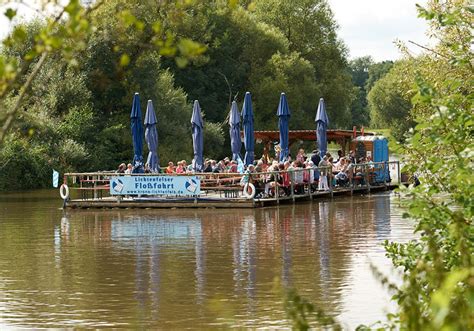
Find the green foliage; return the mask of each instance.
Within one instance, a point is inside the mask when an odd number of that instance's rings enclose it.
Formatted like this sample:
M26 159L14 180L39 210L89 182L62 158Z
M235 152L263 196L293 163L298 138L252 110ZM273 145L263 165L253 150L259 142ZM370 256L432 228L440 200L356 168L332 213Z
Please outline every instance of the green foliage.
M354 89L354 93L355 99L353 100L351 110L352 120L351 124L357 126L367 126L369 123L369 112L367 102L367 91L365 87L367 81L369 77L369 72L370 68L374 65L372 58L369 56L357 58L351 61L349 65L351 73L352 79L353 84L355 85Z
M299 1L290 6L284 1L246 1L240 2L195 0L187 1L98 1L87 7L77 0L70 0L65 5L63 14L17 25L4 41L0 57L0 143L10 127L29 143L39 146L47 146L45 156L58 170L98 170L115 169L118 163L127 162L132 154L129 120L130 102L135 91L141 92L143 112L148 98L152 100L158 117L159 153L161 161L192 158L190 126L191 101L198 98L206 116L205 140L213 142L205 148L205 155L215 158L229 154L227 129L222 130L233 96L242 99L246 90L252 91L255 108L255 129L277 129L277 119L275 113L281 91L287 94L292 112L290 128L307 129L314 128L314 117L319 97L326 99L332 127L349 127L351 115L349 109L353 88L347 71L346 50L337 38L334 18L325 0ZM288 21L275 19L287 15ZM76 149L77 157L71 154Z
M369 73L371 69L375 64L373 60L370 56L363 56L365 57L360 57L350 61L350 65L352 80L354 84L359 87L364 87L369 77Z
M316 108L314 99L308 98L308 95L316 94L319 89L314 79L314 68L308 61L301 58L298 53L292 53L288 55L277 53L271 57L263 67L251 77L252 90L255 101L255 119L258 124L260 129L265 129L270 130L278 127L278 118L275 116L280 96L280 92L285 92L289 101L289 105L292 112L291 115L290 127L296 129L309 129L314 128L314 124L313 120Z
M179 27L184 35L194 36L196 31L200 32L200 41L209 45L205 56L193 61L194 65L181 69L176 68L171 61L163 61L174 73L177 84L187 92L190 101L198 99L203 109L206 109L207 120L214 122L223 122L227 116L230 106L229 101L237 94L242 98L247 90L254 92L253 78L257 76L261 69L273 55L279 52L286 53L288 46L286 40L278 30L271 26L258 21L254 16L241 8L233 10L226 8L203 7L201 14L190 19L189 25ZM272 91L275 95L279 95L282 90ZM255 98L255 103L259 101Z
M314 306L308 301L297 294L296 290L292 289L287 292L284 304L285 304L285 310L287 313L288 318L292 321L292 328L295 330L308 330L310 327L307 316L308 315L314 312Z
M225 155L224 150L224 143L225 141L224 136L224 132L222 127L220 123L205 122L204 131L204 145L206 146L205 150L204 157L213 158L219 158Z
M174 87L175 82L172 74L168 71L163 71L159 77L154 89L152 96L158 121L157 125L159 138L159 153L162 164L166 164L169 160L179 160L183 159L190 160L193 154L192 146L191 127L190 121L192 110L192 105L187 103L186 95L182 89Z
M208 120L215 122L224 122L230 106L229 101L237 94L240 101L247 90L252 92L256 118L255 129L276 128L276 110L280 93L285 92L288 96L293 115L289 125L296 128L309 128L315 115L317 104L320 97L326 98L331 125L335 127L348 127L350 119L349 106L351 99L352 84L346 70L345 49L337 39L332 13L323 1L302 1L292 2L290 7L285 1L255 1L252 6L254 10L250 12L238 6L234 9L211 4L197 7L193 16L186 19L186 24L176 27L180 34L188 36L208 45L205 55L192 61L194 65L179 71L171 61L164 61L175 74L176 81L188 94L190 100L198 99L206 112ZM291 34L286 33L289 24L293 25Z
M432 65L428 70L418 70L411 76L416 82L416 91L412 101L417 124L407 138L405 152L406 171L417 173L421 182L420 186L401 191L407 196L406 204L408 209L406 216L415 220L419 240L405 244L386 243L387 253L396 267L404 268L403 282L395 294L399 309L395 324L399 329L418 330L474 330L474 228L473 224L474 210L474 183L473 179L474 167L473 159L474 151L474 108L472 54L467 45L473 43L472 32L466 26L472 26L473 16L466 1L433 1L427 9L420 8L419 15L431 21L433 35L439 39L440 43L429 60ZM447 69L451 75L444 75Z
M140 91L142 96L142 110L144 114L147 98L153 100L158 120L158 128L160 141L159 152L162 160L190 159L192 155L190 127L191 108L186 99L186 95L183 90L175 87L172 73L161 68L160 56L152 49L146 49L137 53L125 71L119 64L120 54L114 52L111 43L120 44L120 36L112 34L104 36L104 30L100 30L89 39L90 47L83 55L77 65L72 65L58 56L52 56L47 60L31 85L29 94L23 102L24 109L17 118L14 126L15 132L21 132L20 138L24 143L42 150L42 164L48 172L46 181L25 181L25 177L17 175L11 168L5 168L5 176L16 177L16 180L6 181L3 189L31 188L50 184L50 171L52 166L61 172L72 171L90 171L115 169L118 163L128 162L132 156L132 148L129 122L130 106L134 91ZM29 154L31 149L21 149L21 145L4 146L21 154ZM6 49L11 54L26 54L28 50L20 47ZM223 133L214 130L211 135L213 140L223 141ZM34 34L38 29L38 22L33 22L31 28L28 24L24 29ZM5 107L10 107L18 99L12 95L5 101ZM120 48L128 53L127 47L133 47L125 44ZM147 148L145 144L144 149L146 154Z
M415 92L411 89L414 83L414 74L415 60L406 60L396 63L394 66L384 77L377 81L368 94L368 102L370 109L371 125L377 128L385 128L390 127L393 136L398 140L402 140L404 135L410 128L414 126L414 121L412 115L412 106L411 99Z
M89 45L87 41L94 35L99 35L104 31L113 31L114 37L126 46L128 53L121 51L119 58L115 63L121 67L127 67L135 57L137 49L153 50L164 56L173 56L182 67L189 60L205 52L206 46L190 39L174 35L171 29L162 29L161 19L167 19L171 22L178 21L184 12L191 10L193 5L198 4L200 0L161 2L157 3L147 2L153 11L144 12L141 4L119 0L115 1L97 1L87 8L80 0L70 0L63 5L57 2L49 2L51 12L58 12L56 16L45 14L43 20L29 29L23 25L15 26L12 32L3 42L4 48L0 57L0 101L4 100L11 93L19 95L16 101L9 109L0 108L0 120L2 120L0 132L0 143L4 140L8 130L12 127L34 80L40 72L48 57L58 56L74 68L80 65L80 53L86 51ZM5 14L10 20L15 16L15 1L11 1L7 6ZM115 52L119 52L121 46L106 45ZM163 18L152 14L162 10ZM104 28L105 24L112 30ZM144 49L141 45L148 45Z
M61 122L57 124L56 130L61 136L68 137L75 140L80 141L86 141L90 138L90 133L96 129L96 120L94 112L89 107L81 108L72 105L67 114L64 115Z
M371 111L368 102L368 94L377 81L386 75L393 65L393 61L383 61L375 64L370 56L366 56L352 60L349 65L353 84L355 85L354 90L354 98L351 109L352 119L352 125L359 126L366 126L370 124ZM373 117L379 111L375 109L372 113ZM388 127L384 124L382 124L382 127ZM372 123L376 122L375 119Z
M6 143L0 149L0 190L13 189L17 190L46 187L49 183L47 179L51 180L51 169L48 162L46 146L32 144L26 139L22 139L18 135L9 137Z
M312 104L313 112L315 112L319 98L323 97L326 101L328 115L331 120L330 126L346 128L351 125L350 104L353 98L351 78L347 71L346 49L342 43L338 40L336 32L336 24L331 11L326 1L322 0L299 0L295 1L275 0L256 0L255 5L255 13L257 17L267 24L276 26L285 37L289 45L289 52L298 52L302 58L312 65L313 80L318 88L306 96ZM297 112L304 111L293 107ZM307 117L305 122L310 122Z
M381 61L383 62L374 63L368 67L367 78L365 82L365 89L368 93L379 79L383 78L390 70L393 67L394 63L393 61Z
M307 330L312 329L316 326L322 329L328 329L337 331L342 329L341 325L336 320L321 309L317 309L306 299L300 296L294 287L285 291L283 295L284 299L284 307L288 318L290 319L293 330Z

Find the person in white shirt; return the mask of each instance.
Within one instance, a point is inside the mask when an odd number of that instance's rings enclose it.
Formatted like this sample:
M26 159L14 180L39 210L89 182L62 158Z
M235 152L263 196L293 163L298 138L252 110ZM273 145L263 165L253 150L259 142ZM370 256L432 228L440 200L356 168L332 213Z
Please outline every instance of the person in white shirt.
M320 162L318 166L320 169L320 175L318 189L321 190L329 190L327 177L328 177L329 166L328 157L327 158L326 154Z

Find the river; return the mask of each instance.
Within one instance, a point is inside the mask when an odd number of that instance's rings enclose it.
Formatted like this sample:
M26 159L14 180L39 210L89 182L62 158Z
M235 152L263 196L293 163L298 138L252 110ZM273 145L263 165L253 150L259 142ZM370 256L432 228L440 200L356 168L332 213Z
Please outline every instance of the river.
M352 329L361 323L371 323L383 318L386 311L394 308L387 292L374 277L370 268L371 263L386 274L394 274L382 246L383 240L405 241L413 237L411 223L401 217L402 213L397 196L393 193L374 194L367 196L350 196L280 207L251 210L236 209L162 210L62 210L58 192L49 190L0 195L0 328L64 328L71 327L94 328L110 327L166 329L252 327L287 327L290 323L286 319L279 287L295 287L301 295L338 318L347 329Z

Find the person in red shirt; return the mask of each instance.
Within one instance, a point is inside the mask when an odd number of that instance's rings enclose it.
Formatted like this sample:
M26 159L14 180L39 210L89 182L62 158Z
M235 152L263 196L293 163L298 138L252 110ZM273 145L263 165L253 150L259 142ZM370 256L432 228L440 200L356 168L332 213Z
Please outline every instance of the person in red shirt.
M175 173L175 168L173 162L170 161L168 164L168 167L166 167L165 172L166 174L170 174Z

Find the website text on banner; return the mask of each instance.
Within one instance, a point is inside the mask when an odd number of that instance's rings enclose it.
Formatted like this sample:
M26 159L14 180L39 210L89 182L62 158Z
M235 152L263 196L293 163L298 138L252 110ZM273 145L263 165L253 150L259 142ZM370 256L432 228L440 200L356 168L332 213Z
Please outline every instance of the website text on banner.
M200 179L196 176L119 176L121 177L115 176L110 178L110 195L158 195L181 196L194 196L200 194Z

